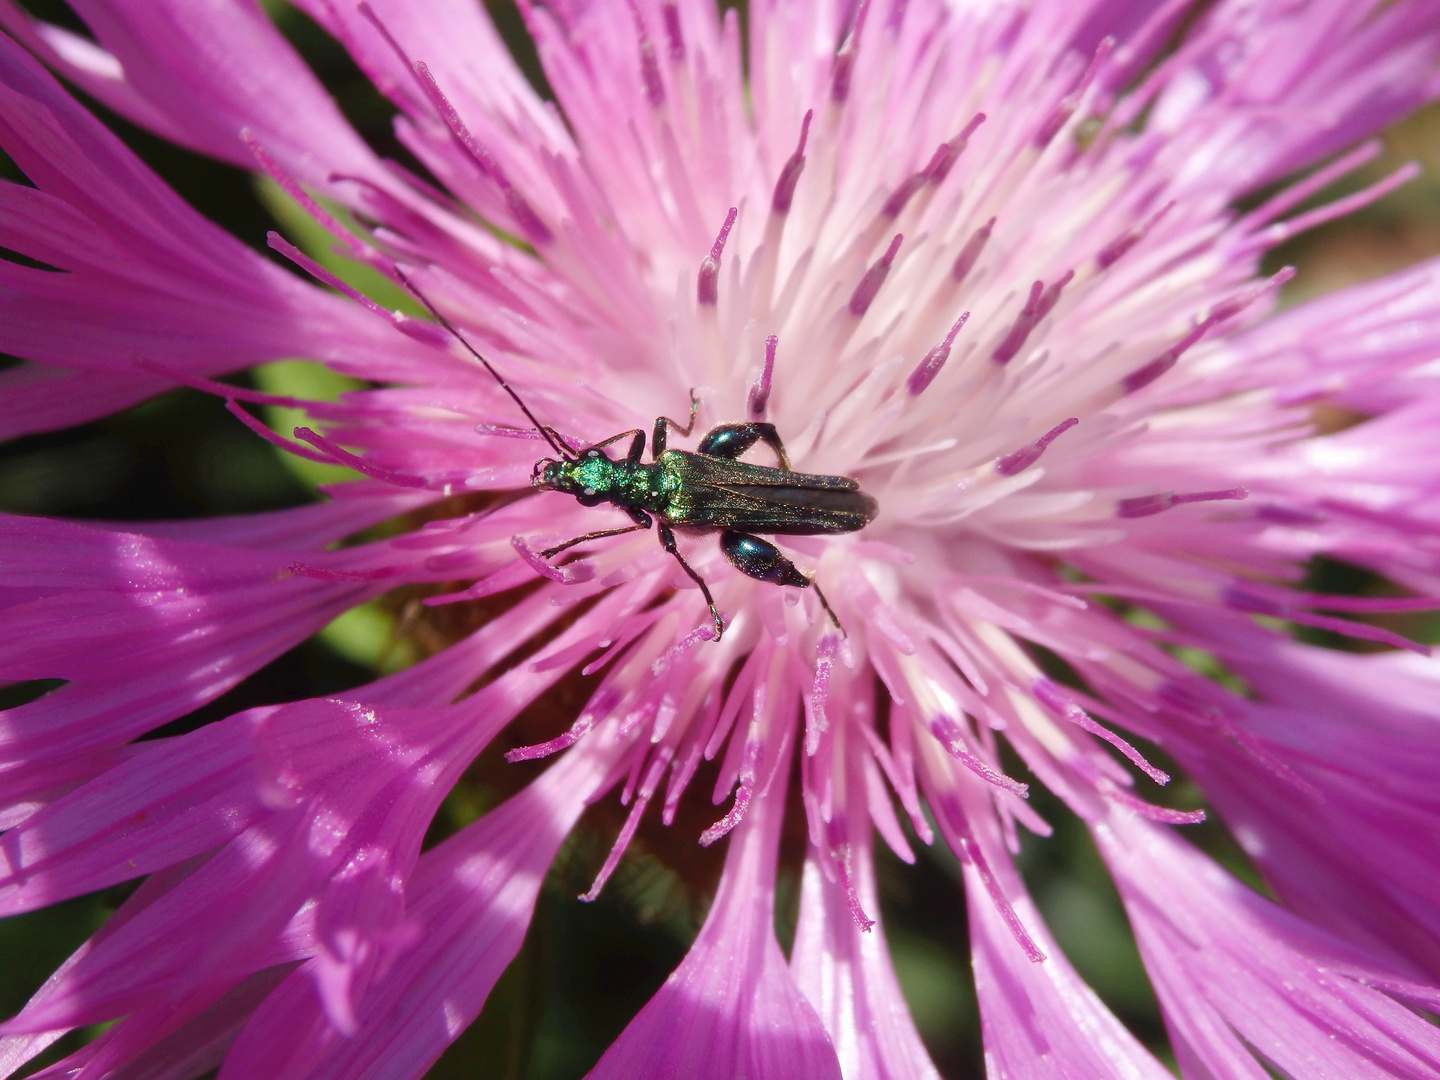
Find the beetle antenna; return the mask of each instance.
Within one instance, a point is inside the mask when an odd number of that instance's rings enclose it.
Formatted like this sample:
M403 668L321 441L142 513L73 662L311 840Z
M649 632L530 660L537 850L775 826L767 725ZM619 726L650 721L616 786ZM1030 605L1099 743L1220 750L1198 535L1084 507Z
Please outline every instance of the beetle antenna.
M406 288L449 333L456 338L469 353L484 366L500 386L517 404L536 430L561 457L567 460L575 460L576 455L561 444L548 428L542 425L517 393L482 354L465 339L451 321L421 292L397 264L394 271Z

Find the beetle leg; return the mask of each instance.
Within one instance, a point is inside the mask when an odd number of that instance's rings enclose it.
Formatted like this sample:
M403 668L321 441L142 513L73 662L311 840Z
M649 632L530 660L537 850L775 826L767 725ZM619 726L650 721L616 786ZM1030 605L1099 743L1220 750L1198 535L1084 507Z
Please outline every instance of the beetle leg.
M725 626L708 586L701 576L690 566L678 551L673 530L663 522L659 522L657 528L662 547L675 558L683 570L699 587L706 601L713 619L715 628L714 640L718 642L723 634Z
M812 580L811 585L815 592L822 606L839 632L844 638L848 638L848 635L836 614L829 604L823 592L820 588L817 583Z
M721 534L720 543L722 553L731 564L743 573L757 580L775 585L802 588L813 588L822 606L841 633L845 635L844 628L817 584L803 573L774 545L755 536L734 530L726 530Z
M762 422L749 422L718 425L706 434L697 448L699 454L735 460L748 450L758 441L762 441L775 452L782 470L793 471L787 453L773 424Z
M578 458L579 450L571 441L563 436L555 428L548 426L544 426L541 430L555 440L561 446L573 456Z
M649 528L652 523L650 516L643 511L636 509L626 509L636 524L631 526L589 533L572 539L555 546L545 549L538 553L543 558L550 558L563 551L587 541L634 532Z
M645 446L645 438L642 429L631 429L605 439L595 444L581 452L581 457L593 450L597 450L628 437L633 437L631 445L627 454L627 460L633 463L638 463L643 455Z
M699 406L699 399L693 387L690 392L691 403L689 421L683 429L678 422L669 417L661 416L656 419L652 436L652 460L657 459L665 451L667 440L667 425L672 426L683 436L689 436L694 427Z

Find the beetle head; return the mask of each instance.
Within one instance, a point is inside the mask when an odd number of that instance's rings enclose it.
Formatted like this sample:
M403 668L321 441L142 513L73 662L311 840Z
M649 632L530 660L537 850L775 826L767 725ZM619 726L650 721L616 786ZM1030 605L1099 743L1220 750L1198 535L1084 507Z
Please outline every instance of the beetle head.
M566 490L565 483L567 479L563 472L564 462L548 458L542 458L536 462L532 470L531 481L532 487L538 490Z
M608 495L600 488L607 488L605 472L600 463L610 464L609 456L601 448L587 448L574 460L541 459L537 461L532 471L531 483L537 490L551 490L571 495L586 506L594 506L607 501Z

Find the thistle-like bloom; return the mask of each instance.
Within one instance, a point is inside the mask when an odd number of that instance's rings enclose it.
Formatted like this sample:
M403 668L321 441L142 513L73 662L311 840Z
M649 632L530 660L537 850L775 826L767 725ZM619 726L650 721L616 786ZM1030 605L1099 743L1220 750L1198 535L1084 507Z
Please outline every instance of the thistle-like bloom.
M247 518L109 527L16 517L0 519L0 677L65 683L0 720L0 905L10 914L144 876L122 908L2 1029L0 1059L13 1070L71 1028L116 1021L44 1076L417 1078L468 1023L520 946L545 868L587 804L618 796L630 809L597 891L645 815L671 821L703 762L713 762L714 825L693 841L728 844L720 890L690 954L593 1069L592 1077L933 1077L876 925L875 842L913 861L911 838L951 847L962 863L987 1061L993 1077L1169 1077L1084 984L1051 939L1014 866L1019 829L1045 835L1020 769L1085 820L1119 888L1185 1077L1435 1077L1440 1033L1417 1012L1440 1005L1440 665L1362 614L1429 607L1440 594L1440 263L1273 314L1281 275L1257 272L1274 244L1408 178L1312 211L1295 208L1376 152L1360 139L1440 92L1440 7L1434 0L1153 2L753 2L747 30L703 1L561 2L523 9L556 103L538 98L474 3L300 0L399 109L398 136L431 175L424 180L371 154L255 4L76 0L95 40L36 22L4 0L0 46L0 143L31 183L0 186L0 245L52 268L0 263L0 348L25 362L0 372L0 426L7 437L83 422L182 383L224 393L258 435L365 474L315 506ZM678 541L727 621L718 643L701 593L650 531L594 541L547 561L543 549L630 519L528 486L536 458L552 454L497 382L438 324L373 305L276 236L271 245L335 291L285 272L197 216L76 104L22 47L120 114L186 146L268 174L312 210L350 254L424 294L562 438L583 447L699 403L699 423L773 422L798 470L856 478L881 509L862 532L778 540L830 599L841 633L810 590L737 574L703 531ZM137 739L217 696L345 610L402 586L428 586L429 606L486 604L489 621L418 664L339 698L252 709L175 738ZM266 359L315 358L372 386L310 409L315 428L272 434L245 405L293 404L211 381ZM459 773L495 739L516 759L555 756L540 780L422 855L423 833ZM1193 848L1137 740L1162 747L1198 784L1273 890L1262 897ZM796 940L787 959L772 929L778 841L797 784L808 841ZM538 746L516 746L507 724L576 669L597 676L584 710ZM1387 598L1313 596L1296 585L1316 554L1360 566L1397 586ZM1368 655L1297 644L1279 619L1377 642ZM396 515L419 526L366 543L336 543ZM1317 432L1317 403L1351 422Z

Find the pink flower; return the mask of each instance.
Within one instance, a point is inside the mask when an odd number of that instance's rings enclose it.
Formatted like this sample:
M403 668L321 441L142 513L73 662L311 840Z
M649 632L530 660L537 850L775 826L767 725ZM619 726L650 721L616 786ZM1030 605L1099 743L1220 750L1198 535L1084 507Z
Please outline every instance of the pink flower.
M1363 137L1440 92L1440 7L1435 0L1177 3L752 3L748 30L703 2L560 3L523 9L557 103L536 96L475 3L300 2L400 109L397 133L440 186L375 157L255 4L77 1L93 41L1 5L0 144L31 183L0 185L0 246L52 268L0 262L0 349L25 361L0 372L0 430L11 436L77 424L183 383L230 395L237 416L294 452L363 472L318 505L242 519L114 526L0 517L0 678L65 683L0 717L0 911L15 913L144 876L141 887L0 1032L0 1060L12 1071L74 1027L115 1022L42 1076L417 1078L473 1018L521 943L545 869L586 806L618 792L630 810L597 892L645 814L672 821L703 759L718 763L715 822L696 842L730 837L718 897L688 957L593 1069L593 1077L936 1077L899 993L878 919L874 838L913 862L909 835L951 847L963 867L987 1060L994 1077L1170 1076L1084 984L1050 937L1013 864L1020 830L1049 832L1000 758L1002 745L1087 823L1119 887L1186 1077L1432 1077L1440 1073L1440 1032L1415 1012L1440 1006L1440 668L1425 649L1356 614L1440 606L1440 262L1271 315L1285 272L1259 277L1260 258L1282 239L1403 183L1412 169L1318 211L1296 207L1377 152ZM64 91L21 46L119 114L187 147L266 173L308 206L351 256L417 288L496 366L540 421L583 446L682 412L696 387L700 424L773 422L799 470L856 478L881 511L862 531L779 540L816 588L778 587L735 572L706 531L678 541L727 622L717 643L702 593L647 529L544 558L544 549L630 519L527 484L546 446L499 384L435 323L380 309L276 236L271 245L346 297L285 273L191 211ZM485 625L430 658L343 697L249 710L177 738L136 739L209 701L343 612L398 586L459 581L434 607L508 596ZM274 435L244 405L297 404L210 381L264 360L315 358L372 386L310 409L316 428ZM423 855L424 831L457 776L497 738L515 760L559 754L539 781ZM1175 828L1204 815L1155 805L1164 774L1135 741L1160 746L1193 777L1274 890L1268 899L1227 875ZM790 787L799 784L809 841L795 948L787 960L772 932L777 848ZM539 747L516 747L505 726L571 670L600 674L582 712ZM1332 597L1299 590L1305 561L1322 553L1390 580L1397 598ZM453 494L525 493L365 544L336 542ZM1379 643L1369 656L1297 644L1277 619ZM1342 408L1355 423L1326 435L1311 424L1314 404Z

